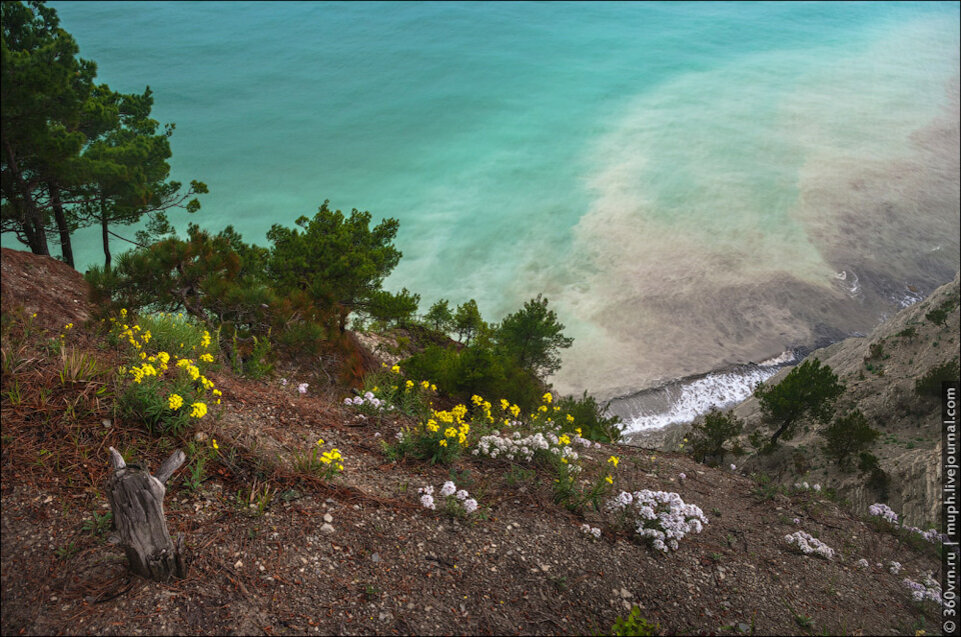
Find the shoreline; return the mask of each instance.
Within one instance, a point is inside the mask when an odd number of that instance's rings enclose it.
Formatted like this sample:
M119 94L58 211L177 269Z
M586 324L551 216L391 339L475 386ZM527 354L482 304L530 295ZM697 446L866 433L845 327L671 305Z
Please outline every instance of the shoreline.
M620 416L625 424L621 444L654 449L663 449L676 446L696 419L714 407L725 411L734 407L750 396L755 386L777 374L782 368L797 365L814 351L859 334L853 333L839 339L821 339L812 346L795 346L767 357L759 362L725 365L709 371L678 378L661 384L612 398L606 402L605 413Z

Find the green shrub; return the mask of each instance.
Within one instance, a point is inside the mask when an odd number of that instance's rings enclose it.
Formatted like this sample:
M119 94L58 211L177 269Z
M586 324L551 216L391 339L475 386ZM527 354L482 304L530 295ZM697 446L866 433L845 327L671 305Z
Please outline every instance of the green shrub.
M372 319L379 322L386 328L394 326L403 326L408 324L418 309L420 297L418 294L412 294L405 288L399 293L395 293L379 290L369 293L366 310Z
M713 465L722 462L724 454L728 451L724 445L741 434L744 423L732 414L726 415L716 408L712 408L701 421L695 423L688 437L691 455L696 461Z
M176 314L168 313L149 313L138 316L138 323L143 331L149 331L152 336L150 343L151 348L157 351L163 351L181 356L196 356L198 351L210 353L215 359L219 357L219 344L216 339L211 339L210 335L205 326L195 318L181 313ZM205 341L208 345L204 346Z
M647 637L655 635L659 632L660 626L656 623L652 623L642 616L640 608L635 604L631 609L630 614L625 618L617 617L611 629L611 635L617 637Z
M581 436L590 440L607 443L617 443L621 438L621 433L623 426L620 418L615 415L605 415L605 409L585 390L581 398L567 397L558 400L557 405L562 413L571 416L572 421L565 420L564 431L572 431L574 426L581 428Z
M913 339L917 334L916 327L910 326L898 332L895 336L908 339Z
M230 361L234 373L253 379L260 379L270 374L274 367L270 359L272 354L269 334L259 338L254 334L238 343L238 337L235 331L231 342Z
M559 350L572 347L573 339L563 335L564 325L559 323L555 311L548 309L548 300L539 295L534 299L527 301L521 309L505 317L493 332L493 338L502 352L515 360L521 368L528 370L538 377L545 378L560 369L561 364Z
M329 201L325 201L312 219L302 215L294 222L298 228L292 229L276 224L268 231L267 238L273 244L267 262L267 275L277 293L283 295L294 291L307 293L317 307L335 307L340 330L345 331L348 314L354 311L366 311L370 309L373 296L380 293L383 280L395 268L403 254L392 245L400 224L396 219L385 219L371 229L371 214L354 209L349 216L329 208Z
M829 366L821 364L819 360L809 359L797 366L777 385L759 384L754 393L760 404L764 422L776 428L768 444L773 448L782 435L787 441L793 437L797 424L805 418L810 417L821 423L827 422L833 414L834 403L844 390L844 386L838 379Z
M878 467L869 472L866 482L866 486L877 493L880 500L885 501L889 499L890 478L886 472Z
M478 338L478 341L460 350L433 345L400 363L409 378L424 379L436 384L438 391L464 403L468 402L473 395L502 397L528 410L536 405L543 388L539 380L527 371L516 366L511 359L498 355L487 341Z
M958 358L933 367L920 378L916 380L915 387L916 395L923 396L940 397L941 393L942 383L952 381L958 382L959 378L959 363Z
M837 419L828 427L819 432L826 440L825 453L835 460L841 468L846 470L850 469L851 457L873 443L880 436L879 432L871 427L863 414L859 410L855 410L842 417Z
M925 317L934 324L940 326L944 325L948 316L958 303L958 296L951 296L943 302L936 308L926 313Z
M446 334L452 330L454 326L454 316L449 306L448 300L444 299L440 299L432 305L428 312L424 317L424 321L434 330L441 333Z

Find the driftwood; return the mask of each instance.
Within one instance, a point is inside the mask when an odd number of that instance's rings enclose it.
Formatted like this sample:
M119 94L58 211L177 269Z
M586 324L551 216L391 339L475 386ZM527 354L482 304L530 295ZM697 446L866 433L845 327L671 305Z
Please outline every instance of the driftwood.
M127 465L119 452L110 446L110 462L113 472L108 482L108 496L119 541L124 548L130 569L143 577L164 582L172 577L183 578L186 573L184 558L184 535L179 534L175 545L169 535L163 509L163 500L166 490L164 484L185 461L185 454L180 450L176 451L161 464L154 477L147 469L136 465Z

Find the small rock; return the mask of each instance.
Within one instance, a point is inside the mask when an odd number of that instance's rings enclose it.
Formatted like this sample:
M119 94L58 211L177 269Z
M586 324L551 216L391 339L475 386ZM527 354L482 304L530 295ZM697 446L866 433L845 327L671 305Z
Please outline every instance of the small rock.
M381 559L378 553L373 553L371 556L371 560L376 563L381 561Z
M626 588L621 588L619 592L620 596L625 599L632 597L632 593L625 589Z
M334 528L331 524L327 523L326 523L321 526L320 531L323 533L330 534L335 532Z
M738 623L737 626L739 632L746 633L750 631L750 626L744 623Z
M234 569L239 569L243 567L243 563L242 560L238 560L234 565Z
M325 523L332 523L333 519L332 515L328 513L325 513L323 517Z

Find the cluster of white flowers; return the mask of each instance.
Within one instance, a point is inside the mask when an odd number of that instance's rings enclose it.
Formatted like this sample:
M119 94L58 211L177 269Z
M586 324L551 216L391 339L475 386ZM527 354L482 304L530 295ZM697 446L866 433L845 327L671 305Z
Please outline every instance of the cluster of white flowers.
M794 485L795 490L812 490L816 492L821 492L821 485L819 484L810 485L807 481L802 482L796 482Z
M446 481L440 488L438 495L446 500L447 507L458 506L463 509L465 514L470 514L478 509L478 504L476 500L470 497L469 493L463 489L458 489L453 481ZM432 510L436 510L436 504L434 498L434 487L429 485L418 489L422 506Z
M362 396L356 396L352 398L348 397L344 399L345 406L366 407L381 411L392 410L393 406L388 404L387 401L379 399L372 392L368 391Z
M902 564L896 561L889 561L889 572L893 575L898 575L902 568Z
M623 491L608 501L606 507L608 511L619 511L626 515L632 515L636 530L639 535L650 540L653 547L659 551L677 550L679 540L689 533L700 533L709 521L698 506L684 503L679 493L659 491L642 490L632 493Z
M898 515L885 504L879 503L875 503L869 507L869 514L873 516L881 517L883 518L892 524L897 524L898 520Z
M590 535L596 539L600 539L601 535L601 529L597 527L592 527L587 523L581 525L580 530L586 534Z
M796 545L799 550L806 555L814 554L830 560L834 555L834 550L829 547L818 539L803 531L797 531L792 534L786 535L785 539L790 545Z
M420 501L423 507L433 510L435 511L436 507L433 496L434 487L429 485L429 486L419 488L418 491L421 494Z
M882 518L893 525L897 525L899 518L896 512L885 504L879 503L875 503L869 507L869 513L870 515ZM917 534L923 539L931 543L942 543L949 538L935 529L923 530L915 526L904 526L903 528L908 531Z
M869 563L866 559L862 558L856 562L856 567L859 569L864 569L869 568L870 564Z
M930 574L926 574L924 584L916 582L906 578L902 581L912 592L912 597L914 601L921 602L929 600L939 605L943 604L942 597L942 589L940 585Z
M297 385L297 390L301 395L306 394L309 384L307 383L301 383ZM286 387L288 384L288 380L285 378L281 378L280 383L282 387Z
M567 459L571 464L578 459L579 455L573 448L573 443L588 447L593 443L578 436L559 435L555 432L537 433L522 437L519 432L515 432L510 436L493 434L482 437L473 451L473 455L484 455L494 459L501 457L512 461L521 459L530 461L538 450L546 451Z

